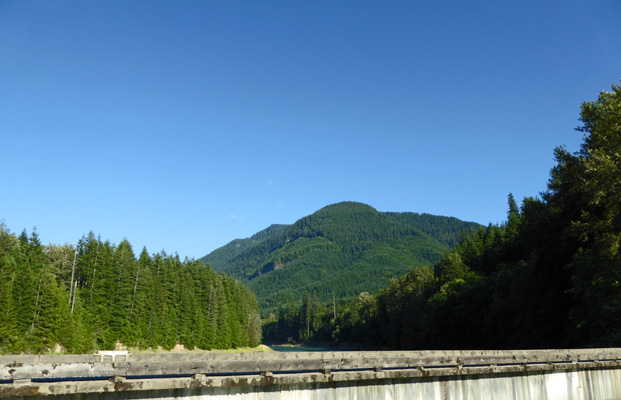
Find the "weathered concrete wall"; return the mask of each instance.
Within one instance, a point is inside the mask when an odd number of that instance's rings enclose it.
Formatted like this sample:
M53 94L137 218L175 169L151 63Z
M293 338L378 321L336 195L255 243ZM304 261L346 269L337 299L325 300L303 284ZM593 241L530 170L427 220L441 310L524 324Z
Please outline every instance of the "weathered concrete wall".
M93 400L98 399L122 399L163 400L182 399L205 400L339 400L347 399L366 400L393 399L422 400L477 400L490 399L513 400L586 400L621 399L621 368L610 370L586 370L543 372L531 372L523 374L487 374L472 376L439 376L403 379L340 381L324 383L301 383L282 385L258 386L244 386L174 389L78 394L64 394L58 397L65 399ZM16 397L23 400L34 399L50 400L50 397L37 396L33 397Z
M277 353L109 355L35 356L0 356L0 397L59 396L81 398L231 398L237 396L253 399L412 398L449 399L477 399L481 398L516 399L581 399L620 398L621 349L587 349L583 350L386 352Z
M137 377L146 375L213 374L278 372L400 368L435 367L457 367L502 365L530 365L556 363L576 363L610 361L621 362L621 349L574 349L566 350L456 351L375 351L363 352L237 353L145 354L132 355L18 355L0 356L0 380L42 378L97 377Z

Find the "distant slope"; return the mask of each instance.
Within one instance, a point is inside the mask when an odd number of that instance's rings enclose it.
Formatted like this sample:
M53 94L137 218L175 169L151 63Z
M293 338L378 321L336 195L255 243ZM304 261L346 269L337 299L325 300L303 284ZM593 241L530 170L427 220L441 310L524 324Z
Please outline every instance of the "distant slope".
M235 254L231 251L225 254L232 256L226 261L223 255L221 267L213 267L239 279L254 292L264 313L272 311L279 305L287 302L292 296L299 297L299 292L305 290L316 293L320 302L331 302L333 291L338 300L349 300L364 290L373 293L386 285L391 278L399 276L420 265L429 265L439 260L444 252L455 245L462 231L471 232L479 229L480 225L452 218L412 213L384 213L362 203L344 202L328 206L270 235L263 235L264 239ZM236 246L235 241L225 247L232 245ZM211 254L204 259L211 259Z
M225 245L215 250L206 256L202 258L202 262L210 264L213 269L217 272L221 272L226 263L242 252L260 243L275 234L281 233L290 225L284 225L274 224L247 239L236 239Z
M462 231L470 232L473 230L477 230L482 226L476 223L462 221L454 217L449 217L437 216L425 213L421 214L410 212L397 213L393 212L387 212L386 214L402 222L413 226L452 248L458 244Z

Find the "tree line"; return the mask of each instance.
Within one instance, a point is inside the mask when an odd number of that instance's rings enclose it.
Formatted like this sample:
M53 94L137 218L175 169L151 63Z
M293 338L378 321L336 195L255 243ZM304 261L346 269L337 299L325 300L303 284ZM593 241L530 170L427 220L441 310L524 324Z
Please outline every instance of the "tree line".
M265 326L266 340L312 340L363 343L367 346L407 349L545 348L621 346L621 85L613 85L611 92L602 92L595 101L584 102L581 108L579 132L584 135L580 150L572 154L563 147L555 148L556 165L552 168L547 188L539 197L528 197L519 205L510 193L508 197L507 221L499 225L491 225L461 238L455 249L447 251L432 267L420 266L390 283L375 296L365 293L339 309L336 304L316 306L305 297L282 307Z
M340 303L355 298L362 291L375 292L389 283L390 278L399 276L419 264L430 265L440 259L445 251L454 246L462 230L476 231L481 225L452 218L424 214L379 212L366 204L352 202L343 202L327 206L287 226L275 226L241 242L248 246L236 253L228 245L204 258L218 261L223 271L239 279L256 293L264 319L271 313L277 313L279 305L288 303L291 295L300 296L305 289L314 294L322 303L332 299L333 292Z
M42 245L35 229L30 235L25 231L17 236L0 224L0 353L39 353L59 350L71 353L81 353L101 349L112 349L119 343L130 347L171 349L179 343L190 349L230 348L244 346L257 346L261 341L260 317L255 295L234 279L214 272L209 266L194 260L180 260L178 255L169 255L164 252L151 255L144 248L136 258L130 243L125 239L116 246L95 236L92 232L80 239L77 245Z

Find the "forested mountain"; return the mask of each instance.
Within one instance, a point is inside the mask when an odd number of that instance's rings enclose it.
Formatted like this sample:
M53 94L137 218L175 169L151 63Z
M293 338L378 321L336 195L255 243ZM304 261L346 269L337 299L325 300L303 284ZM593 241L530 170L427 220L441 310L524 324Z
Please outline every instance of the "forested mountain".
M584 133L584 140L578 152L572 154L562 147L555 149L556 164L552 170L547 190L538 198L525 198L520 206L509 194L507 221L500 225L491 225L462 239L456 248L445 253L433 267L421 266L394 280L376 296L364 292L346 306L336 310L320 305L307 293L299 303L291 302L280 310L278 319L267 324L264 332L270 340L325 340L359 342L374 346L405 349L526 348L620 347L621 343L621 85L613 86L611 92L602 92L596 100L582 104L579 132Z
M478 229L480 225L452 218L410 213L384 213L362 203L344 202L328 206L271 235L262 235L266 238L232 257L222 265L221 270L239 279L255 292L263 313L276 311L276 307L289 301L291 297L299 298L304 290L314 293L321 302L331 302L333 297L342 302L354 298L362 291L375 292L388 283L391 278L398 276L419 265L430 265L439 260L443 253L456 243L462 231L471 232Z
M226 348L259 344L261 340L258 307L255 295L232 278L216 273L200 261L185 260L163 253L149 255L145 249L136 257L129 242L125 239L117 246L97 238L91 233L79 241L77 249L70 245L42 245L36 232L13 235L0 223L0 353L47 352L59 345L71 353L113 348L116 343L144 348L161 346L168 350L180 343L191 349L195 347L203 349Z
M284 225L274 224L269 227L257 233L249 238L243 239L236 239L226 245L219 248L202 258L202 260L205 264L209 264L216 272L220 272L224 267L228 261L232 259L239 254L252 247L264 241L273 235L283 232L289 225Z

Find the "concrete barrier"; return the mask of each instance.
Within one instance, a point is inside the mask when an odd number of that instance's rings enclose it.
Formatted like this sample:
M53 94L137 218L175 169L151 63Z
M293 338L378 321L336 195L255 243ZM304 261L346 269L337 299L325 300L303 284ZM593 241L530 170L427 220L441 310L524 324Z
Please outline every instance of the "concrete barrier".
M0 397L113 392L151 390L192 389L214 387L225 387L287 385L336 382L480 375L540 373L548 371L560 371L621 368L621 349L575 349L567 350L442 351L408 351L253 353L123 354L101 353L93 355L18 355L0 356Z

